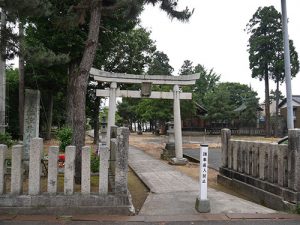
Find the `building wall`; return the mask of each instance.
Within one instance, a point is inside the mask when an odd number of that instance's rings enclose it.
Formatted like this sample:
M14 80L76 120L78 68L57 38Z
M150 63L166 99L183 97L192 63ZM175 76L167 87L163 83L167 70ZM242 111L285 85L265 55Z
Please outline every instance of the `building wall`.
M300 128L300 107L295 107L296 109L295 116L296 114L296 121L294 123L294 127L296 128ZM287 116L287 108L281 108L280 111L281 114L286 120Z
M296 107L296 119L295 128L300 128L300 107Z

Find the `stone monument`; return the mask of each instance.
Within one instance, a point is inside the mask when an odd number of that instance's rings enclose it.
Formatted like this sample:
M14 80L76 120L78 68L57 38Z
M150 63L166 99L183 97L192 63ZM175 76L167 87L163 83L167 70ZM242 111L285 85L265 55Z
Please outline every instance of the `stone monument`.
M40 92L41 91L37 90L26 89L25 92L24 116L24 126L23 143L24 147L23 158L25 161L29 161L29 156L30 142L32 138L35 138L39 136L39 130L40 108Z

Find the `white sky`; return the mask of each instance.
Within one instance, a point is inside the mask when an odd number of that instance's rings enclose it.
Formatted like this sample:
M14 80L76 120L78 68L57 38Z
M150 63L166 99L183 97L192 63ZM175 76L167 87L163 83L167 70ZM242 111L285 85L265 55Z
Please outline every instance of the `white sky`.
M157 49L167 54L170 59L170 64L175 70L176 75L184 60L188 59L194 62L194 66L199 63L203 65L208 69L213 68L216 73L221 74L221 82L238 82L251 85L254 90L258 92L261 103L264 99L264 82L251 78L251 72L249 68L247 45L249 37L244 30L248 22L259 7L274 5L277 10L281 12L281 0L184 0L180 0L179 8L187 7L196 9L193 15L188 23L182 23L175 20L171 21L166 14L157 7L147 5L141 16L142 26L152 31L151 38L156 41ZM289 37L292 39L300 58L300 0L287 0L287 10L289 21ZM292 81L292 94L300 94L300 73ZM282 84L281 90L285 95L285 84ZM275 85L271 83L270 88L275 89Z

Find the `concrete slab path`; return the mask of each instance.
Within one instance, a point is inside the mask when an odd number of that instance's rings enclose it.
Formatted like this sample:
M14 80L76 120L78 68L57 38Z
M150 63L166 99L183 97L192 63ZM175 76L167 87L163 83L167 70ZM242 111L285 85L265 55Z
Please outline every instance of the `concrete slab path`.
M143 216L154 216L185 215L195 215L199 214L195 209L195 204L198 193L198 182L177 170L175 167L167 164L161 160L156 159L142 151L130 145L129 156L129 165L146 185L147 185L151 192L145 202L139 214ZM208 191L208 195L211 205L211 213L217 214L222 213L259 213L261 214L276 213L276 211L231 195L209 188Z

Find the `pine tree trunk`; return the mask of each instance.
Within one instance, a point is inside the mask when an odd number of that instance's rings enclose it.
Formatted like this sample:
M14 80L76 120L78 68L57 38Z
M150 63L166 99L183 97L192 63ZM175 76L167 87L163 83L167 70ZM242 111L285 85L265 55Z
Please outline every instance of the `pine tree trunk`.
M275 118L275 122L274 131L275 137L278 137L280 132L279 132L278 128L279 130L279 111L278 107L279 103L279 82L280 81L276 80L276 106L274 107L276 107L275 111L276 109Z
M92 142L98 146L99 142L99 134L100 124L99 119L99 115L100 99L101 101L100 97L96 97L95 105L94 108L95 106L94 122L95 126L94 124L94 142Z
M77 184L81 183L81 150L85 143L85 136L86 114L85 110L86 106L86 96L89 74L91 68L94 60L98 43L100 22L101 16L101 10L102 6L100 0L92 0L91 4L90 13L91 11L89 26L89 31L84 52L79 68L78 72L74 78L74 83L73 104L74 108L73 115L73 133L72 142L76 147L75 170L75 181Z
M20 22L19 25L19 33L20 39L19 43L20 43L19 62L19 104L18 108L19 114L19 136L21 140L23 139L24 125L24 96L25 90L24 67L24 59L22 47L22 43L24 36L24 30L23 23Z
M270 137L271 136L270 123L270 106L269 89L269 84L268 69L265 74L265 127L266 137Z
M279 82L277 79L276 84L276 121L277 121L279 113L279 107L278 109L279 103L279 97L280 99L279 92Z
M47 127L46 136L46 140L50 140L51 138L51 131L53 116L53 94L51 91L49 94L48 106L47 119Z
M74 86L74 82L76 75L78 72L78 66L77 62L71 62L69 68L69 77L67 91L66 111L66 125L71 128L73 127L73 113L74 109L73 104Z

